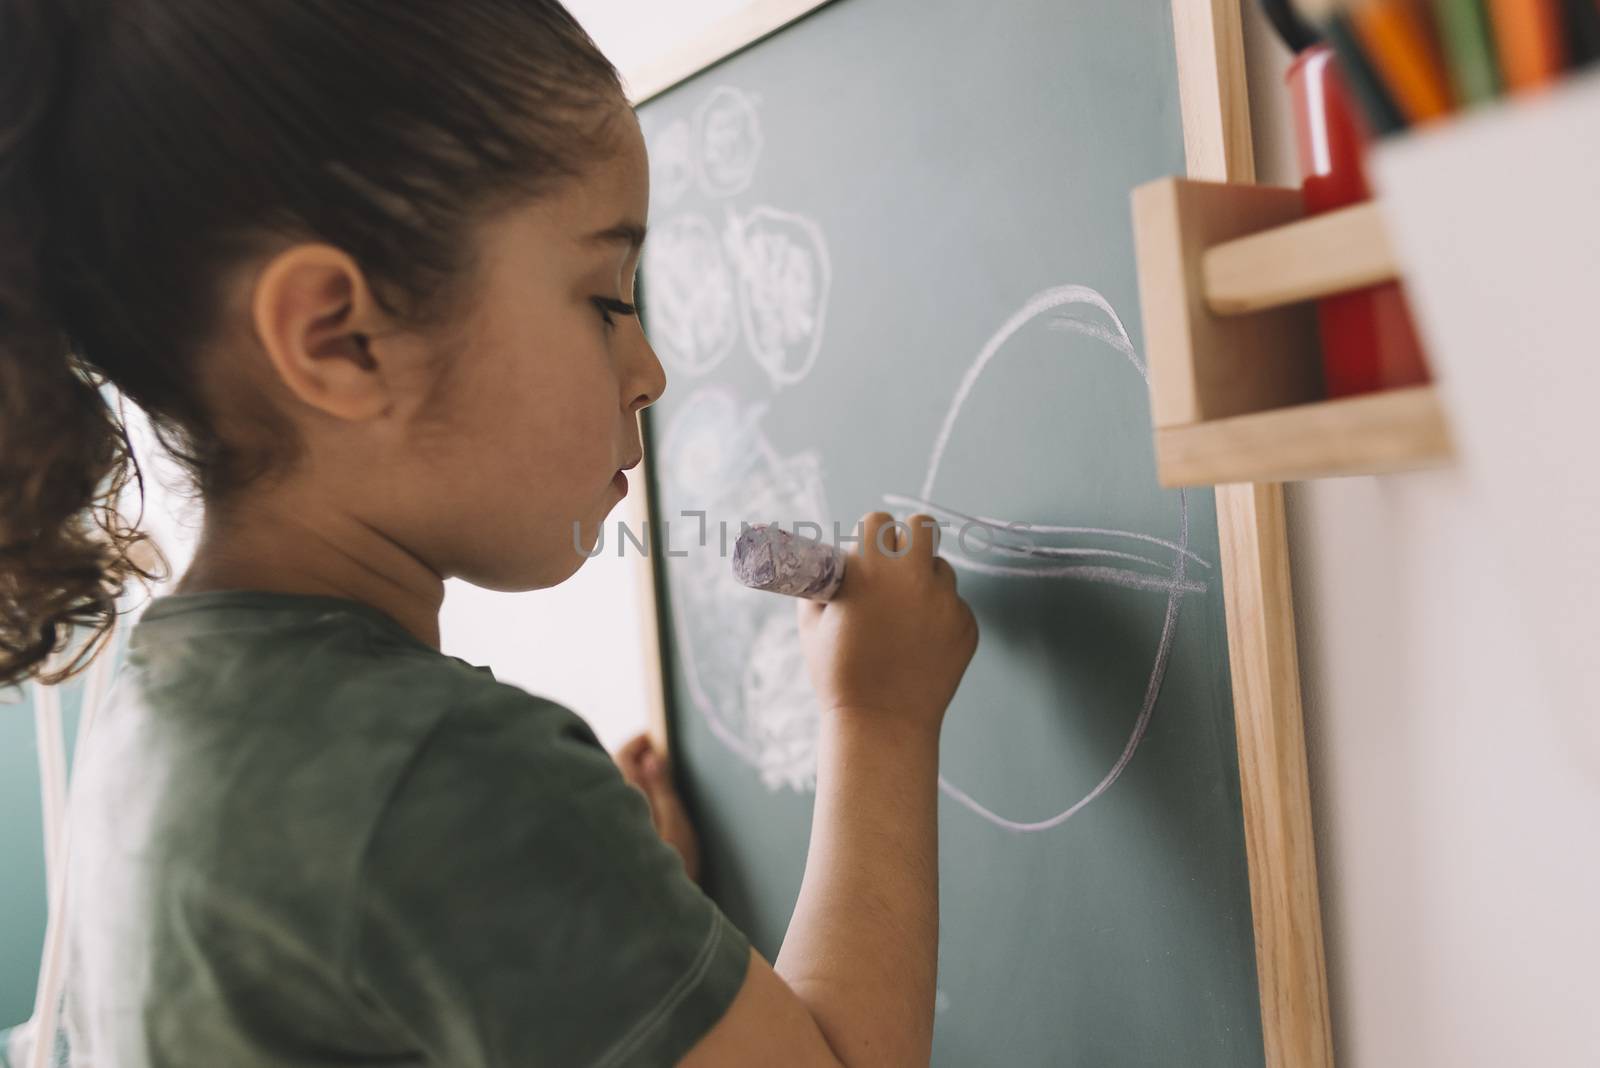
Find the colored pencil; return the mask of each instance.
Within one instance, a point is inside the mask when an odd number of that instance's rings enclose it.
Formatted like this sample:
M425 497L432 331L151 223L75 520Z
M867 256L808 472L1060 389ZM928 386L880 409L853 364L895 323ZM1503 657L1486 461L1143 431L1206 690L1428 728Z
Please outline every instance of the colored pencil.
M1481 104L1492 100L1500 94L1500 82L1494 46L1482 0L1433 0L1435 20L1440 30L1446 59L1457 99L1465 104Z
M1563 7L1565 15L1564 24L1568 63L1571 68L1581 68L1600 59L1600 0L1564 0Z
M1315 30L1295 11L1290 0L1258 0L1260 8L1274 27L1290 51L1297 54L1319 43L1319 37Z
M1405 118L1366 57L1340 0L1294 0L1293 5L1297 12L1320 32L1335 50L1346 87L1360 109L1373 136L1380 137L1403 129L1406 124Z
M1558 0L1489 0L1489 7L1497 48L1498 59L1504 83L1513 92L1539 87L1553 80L1564 66L1564 52L1561 39L1561 13Z
M1442 61L1434 47L1429 28L1420 10L1408 0L1360 0L1350 8L1351 20L1373 66L1408 120L1415 125L1446 117L1454 108L1454 102Z

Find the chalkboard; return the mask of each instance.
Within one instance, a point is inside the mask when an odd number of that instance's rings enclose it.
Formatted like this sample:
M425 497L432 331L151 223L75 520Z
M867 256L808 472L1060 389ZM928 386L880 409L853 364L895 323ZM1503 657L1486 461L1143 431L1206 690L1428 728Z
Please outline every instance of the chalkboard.
M983 630L980 648L945 721L940 805L941 935L934 1064L1241 1066L1262 1063L1262 1036L1213 494L1156 485L1127 194L1136 184L1185 169L1171 11L1165 0L1018 0L1003 6L944 0L838 0L639 107L651 154L651 222L641 281L646 324L670 383L646 421L658 605L673 751L704 839L707 888L768 958L777 954L800 886L814 796L816 713L796 639L792 601L735 585L727 558L742 521L816 522L827 539L869 510L930 511L951 523L943 544Z

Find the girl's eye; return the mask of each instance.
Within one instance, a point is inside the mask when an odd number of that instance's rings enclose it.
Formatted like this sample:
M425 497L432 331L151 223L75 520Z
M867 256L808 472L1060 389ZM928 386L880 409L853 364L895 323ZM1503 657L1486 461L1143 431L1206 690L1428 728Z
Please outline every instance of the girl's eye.
M598 310L603 320L608 327L616 325L612 315L620 315L633 316L637 314L637 306L617 299L596 296L591 299Z

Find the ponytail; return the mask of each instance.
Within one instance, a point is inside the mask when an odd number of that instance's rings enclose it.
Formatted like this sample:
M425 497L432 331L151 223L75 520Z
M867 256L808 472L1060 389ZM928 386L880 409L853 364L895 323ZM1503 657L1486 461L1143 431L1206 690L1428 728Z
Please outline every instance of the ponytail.
M79 670L109 637L122 588L131 576L153 577L128 554L144 538L121 521L115 506L123 488L139 475L123 424L104 398L101 379L78 361L55 315L43 261L50 236L50 195L44 164L47 119L70 61L71 26L64 0L0 0L0 687L36 677L56 682ZM88 635L67 664L47 673L43 667L80 630Z

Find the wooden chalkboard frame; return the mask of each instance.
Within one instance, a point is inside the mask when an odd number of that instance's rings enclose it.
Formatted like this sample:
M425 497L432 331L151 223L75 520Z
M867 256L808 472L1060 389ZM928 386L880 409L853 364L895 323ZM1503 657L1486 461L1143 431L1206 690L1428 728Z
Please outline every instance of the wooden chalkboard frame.
M1279 484L1220 485L1215 491L1265 1057L1269 1068L1331 1068L1334 1062L1302 710L1283 493ZM1187 171L1190 179L1253 182L1255 169L1244 60L1241 0L1171 0ZM682 48L626 75L633 104L640 104L826 4L830 0L754 0ZM635 565L640 586L651 735L664 750L671 748L664 686L656 567L641 555ZM627 522L642 530L651 515L649 453Z

